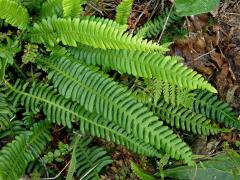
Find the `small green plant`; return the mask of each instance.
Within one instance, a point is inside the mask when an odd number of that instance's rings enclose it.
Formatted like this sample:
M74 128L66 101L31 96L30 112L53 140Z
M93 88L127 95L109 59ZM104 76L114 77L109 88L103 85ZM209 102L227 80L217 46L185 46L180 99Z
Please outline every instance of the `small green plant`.
M125 13L129 14L132 1L122 1L117 10L116 21L92 16L83 16L83 5L86 1L52 0L44 1L42 6L33 6L25 1L7 0L0 0L0 17L5 23L3 27L8 27L12 33L6 33L2 27L0 59L0 118L0 133L5 132L13 127L19 127L14 124L16 117L22 119L25 114L33 113L38 117L28 116L28 125L21 128L25 132L3 135L15 138L0 150L0 178L6 180L18 179L24 174L29 163L37 159L41 160L43 167L46 162L51 162L62 155L60 148L42 158L41 157L46 145L51 139L51 131L55 124L62 126L71 137L74 131L82 136L74 139L71 149L72 154L67 178L71 179L75 174L78 178L97 179L102 168L112 162L106 151L102 147L91 146L91 140L89 136L101 138L126 147L133 152L147 156L159 158L166 154L173 159L180 160L189 165L194 165L191 148L171 129L180 129L187 132L207 135L230 131L218 126L217 122L222 123L231 128L240 128L240 124L228 105L218 100L216 95L217 91L203 76L183 64L180 57L165 55L168 50L169 43L160 45L152 41L144 40L142 36L137 35L133 36L127 33ZM143 90L139 88L131 89L117 80L114 80L108 70L112 70L120 74L140 79L146 79L146 82L158 82L157 86L147 85ZM190 97L188 102L183 101L186 97Z

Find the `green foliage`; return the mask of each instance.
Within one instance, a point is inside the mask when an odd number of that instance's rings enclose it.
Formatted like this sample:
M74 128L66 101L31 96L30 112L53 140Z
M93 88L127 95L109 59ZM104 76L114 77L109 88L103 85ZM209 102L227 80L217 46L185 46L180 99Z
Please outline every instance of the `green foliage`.
M111 158L107 155L107 153L102 147L98 147L94 146L90 147L91 139L86 137L82 137L84 138L81 138L77 146L76 153L76 161L77 159L76 167L77 177L88 180L91 179L91 180L98 179L99 179L99 175L98 174L101 170L104 167L111 163L113 163L112 162Z
M3 147L0 152L0 162L1 160L0 169L0 178L3 179L8 180L19 179L24 172L29 162L30 162L37 158L41 154L50 138L49 125L46 121L42 121L41 123L35 124L31 130L28 135L23 135L16 136L16 139L12 142Z
M8 87L10 88L8 92L8 98L13 101L15 105L20 101L24 105L26 110L36 112L40 111L41 108L46 115L46 119L52 122L66 126L70 128L72 127L71 121L77 121L80 123L80 127L81 133L99 137L104 138L109 141L112 141L128 147L130 149L136 152L149 156L159 156L158 151L148 144L137 138L135 138L130 134L128 134L125 130L110 122L104 119L100 116L94 113L90 113L81 106L66 99L61 96L55 91L53 91L53 87L46 85L37 85L29 89L29 93L26 92L27 84L21 85L18 80L13 87L6 82ZM179 148L183 148L181 151L183 156L189 159L191 155L191 153L184 154L184 152L189 151L188 147L181 146L182 142L181 144L177 144ZM179 153L176 153L176 157L180 158L179 157ZM177 141L172 143L176 143L180 140L176 139ZM168 132L166 128L162 129ZM157 145L160 146L160 144Z
M170 26L172 24L176 22L181 20L181 17L177 16L175 12L169 12L171 11L167 9L166 10L162 12L162 13L152 20L151 20L144 24L144 26L140 28L139 29L137 33L137 35L138 35L144 38L153 38L160 34L163 29L165 23L167 20L166 28ZM168 17L168 21L167 18L167 16ZM170 15L168 14L170 13ZM169 18L168 16L169 15Z
M137 164L135 164L132 160L131 162L131 168L134 173L141 179L139 180L155 180L154 176L152 176L150 175L140 168L139 168Z
M35 23L33 29L31 30L30 37L32 42L41 43L45 43L51 46L57 45L60 41L65 45L74 46L76 47L78 42L87 45L91 46L95 48L110 49L126 49L148 51L157 51L164 52L168 50L165 46L160 46L155 43L148 42L140 37L136 36L132 36L126 33L125 32L125 26L122 26L111 20L92 17L87 17L80 19L77 18L73 19L65 19L53 17L51 18L44 19L39 23Z
M228 127L240 129L240 122L236 117L236 115L232 112L232 108L226 103L222 102L223 101L218 100L218 98L215 94L205 91L198 91L194 102L193 109L194 112L205 114L205 116L211 119L213 119L221 123L225 123L223 124Z
M141 36L128 34L126 24L133 1L124 1L118 6L116 21L97 17L84 17L82 5L83 1L55 0L47 0L40 6L43 1L27 0L0 0L1 7L0 12L1 21L0 26L3 30L0 34L0 70L1 75L0 94L0 138L11 139L15 136L15 140L2 148L0 152L0 173L1 179L19 179L29 165L27 173L35 173L35 177L48 176L47 166L54 161L64 165L71 149L67 148L60 148L54 149L56 140L47 150L48 154L40 156L50 136L49 128L53 128L52 135L58 137L63 134L63 142L67 143L73 132L85 138L77 139L72 151L72 159L67 177L69 179L75 178L74 171L79 178L97 179L102 168L112 162L104 149L92 145L90 136L100 138L124 146L134 152L146 156L159 158L165 156L193 165L192 152L186 143L182 141L177 133L177 129L207 135L229 131L221 128L216 124L210 122L209 118L224 123L228 127L239 128L239 123L229 107L218 99L214 94L218 91L199 74L187 67L181 62L179 57L165 55L170 43L161 45L143 39L148 32L156 32L154 28L157 21ZM142 174L139 168L133 167L137 173ZM8 23L21 29L10 28ZM174 18L170 16L169 23L174 22ZM50 173L55 172L57 168L50 169ZM137 81L145 82L137 85ZM27 10L32 15L30 19ZM40 9L40 15L36 12ZM40 160L32 162L36 158ZM133 92L129 90L130 85ZM9 32L5 33L6 28Z
M64 17L70 17L74 18L75 17L79 17L81 12L83 11L82 5L87 1L85 0L64 0L62 1L63 3L63 11Z
M182 158L189 162L191 154L187 146L182 142L180 143L176 135L168 128L162 125L163 123L159 121L157 117L153 116L153 113L148 111L146 107L136 101L135 98L131 97L127 89L120 86L113 81L96 72L96 70L89 68L69 58L62 57L49 59L43 62L47 65L46 66L55 71L49 72L48 78L52 80L54 85L65 98L70 98L74 101L76 101L85 107L85 109L91 112L96 112L102 115L104 118L114 122L126 130L129 134L133 134L134 138L139 138L145 140L145 142L150 144L158 149L162 149L167 152L170 153L173 158ZM148 133L153 131L155 133ZM146 124L143 126L140 124Z
M205 13L209 12L215 9L217 5L218 5L220 1L218 0L176 0L175 3L176 11L179 16L188 16Z
M219 154L207 161L203 161L198 164L197 167L192 167L182 166L170 169L165 170L164 173L165 177L171 177L171 178L191 180L194 176L194 179L199 180L210 180L214 179L223 180L236 180L240 178L240 156L236 151L232 150L226 150L226 152L223 152Z
M87 47L80 47L78 48L70 48L70 52L78 59L89 65L101 65L108 69L112 69L116 70L121 73L126 73L131 74L137 77L151 78L154 77L165 82L179 86L180 88L193 89L204 89L208 90L212 92L216 92L215 88L210 85L203 77L185 66L179 61L179 57L164 56L158 53L153 52L150 54L146 52L137 51L119 50L107 50L95 49Z
M0 17L1 19L5 19L6 22L14 26L19 28L20 29L26 29L29 22L29 16L26 8L24 8L21 4L16 2L17 1L11 0L0 0Z
M116 10L116 14L115 21L120 24L125 25L123 24L128 24L128 19L130 15L133 3L133 0L122 0L122 2L117 6Z
M63 16L63 12L62 3L63 0L48 0L44 2L41 8L40 13L40 18L45 18L54 16L61 17Z

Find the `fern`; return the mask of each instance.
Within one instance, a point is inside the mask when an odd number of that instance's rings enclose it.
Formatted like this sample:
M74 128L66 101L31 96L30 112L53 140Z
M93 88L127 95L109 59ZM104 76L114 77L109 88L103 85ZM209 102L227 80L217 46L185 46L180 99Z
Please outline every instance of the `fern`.
M73 178L74 173L76 169L77 160L76 157L76 152L80 138L78 135L75 139L75 141L72 152L70 165L69 166L67 175L66 180L72 180Z
M198 91L195 99L193 107L193 111L204 114L209 118L213 119L225 124L225 126L235 128L240 129L240 122L237 118L236 120L236 116L232 111L232 110L229 106L229 105L219 100L217 96L209 92L205 91Z
M63 16L63 12L62 1L64 0L48 0L44 2L40 11L40 19L54 16L61 17Z
M89 134L97 137L104 138L109 141L115 142L125 146L131 150L138 153L143 154L147 156L159 156L159 152L149 145L138 138L134 138L131 134L128 134L125 130L95 114L85 111L83 107L69 101L65 99L54 91L53 91L51 86L42 86L38 85L31 88L28 93L24 91L27 87L26 83L23 87L18 80L13 87L9 84L5 82L9 88L8 95L9 99L13 101L16 105L20 101L25 106L26 110L30 110L34 112L39 111L41 106L46 116L47 120L59 124L70 127L72 126L71 121L78 121L80 124L80 129L83 134Z
M179 159L180 157L190 163L191 153L188 148L171 130L164 126L162 122L150 112L140 103L135 100L126 89L120 86L116 83L96 72L96 70L89 68L72 60L72 62L66 58L59 58L54 56L53 58L43 62L47 65L45 66L54 70L48 74L48 77L53 80L54 86L58 88L59 92L67 98L70 98L74 101L76 101L85 107L89 112L97 112L107 119L113 121L124 129L129 133L133 133L134 137L142 139L147 143L149 143L159 149L161 148L171 155L171 157Z
M188 109L181 106L174 106L170 104L166 104L163 100L156 105L152 103L148 103L148 107L159 116L161 120L165 121L168 124L173 127L191 132L195 134L199 134L208 135L213 134L211 135L217 134L223 132L229 132L229 130L225 129L221 129L211 125L211 121L209 120L201 114L194 113Z
M89 65L101 65L108 69L112 69L116 70L121 73L126 73L131 74L137 77L151 78L154 77L165 82L179 86L180 88L195 89L204 89L208 90L212 92L216 92L216 89L209 84L201 75L191 69L187 68L183 64L179 62L179 58L177 57L164 56L158 53L150 53L137 51L117 50L110 50L92 49L88 47L82 46L79 48L70 48L69 50L74 56L76 58Z
M19 179L22 175L24 172L29 162L33 161L36 157L37 158L44 149L48 140L50 139L49 124L44 121L42 122L34 125L30 132L28 136L26 135L20 135L15 138L17 139L10 143L6 146L1 149L0 154L0 162L1 160L0 169L0 178L6 180L12 180Z
M25 45L24 53L22 57L22 61L25 65L26 64L30 62L34 63L38 56L39 56L38 51L38 45L32 44L29 44Z
M77 166L76 164L77 176L78 177L82 179L82 178L87 180L89 179L93 180L95 179L99 179L99 175L98 174L101 170L102 168L111 163L112 163L111 157L108 156L106 151L103 148L94 146L90 147L91 139L92 138L86 137L83 138L81 138L78 144L76 152Z
M63 7L64 17L70 17L74 18L75 17L79 17L81 12L83 11L82 5L87 2L85 1L87 0L63 0Z
M153 51L157 50L161 52L164 52L168 50L164 45L162 46L157 45L156 43L148 42L137 36L132 36L126 33L125 34L126 27L120 25L113 21L105 19L92 17L79 18L71 19L65 19L53 17L51 18L44 19L39 23L35 23L30 35L32 42L49 44L51 46L57 45L56 44L61 41L65 45L73 46L77 46L77 42L97 48L108 49L129 49L134 50Z
M140 28L139 29L137 33L137 35L138 35L144 38L152 38L157 36L162 30L167 18L170 12L167 8L167 10L163 11L164 12L155 18L156 19L151 20L144 24L144 26ZM167 27L173 23L180 20L181 18L182 17L178 17L175 13L171 13L168 19L166 26Z
M29 22L29 16L26 8L24 8L21 4L16 2L13 0L0 0L0 17L1 19L5 19L6 22L14 26L19 28L20 29L26 29Z
M131 162L131 168L134 173L141 179L139 180L155 180L154 176L152 176L146 173L145 171L138 167L137 163L136 165L132 160Z
M130 15L133 3L133 0L122 0L122 2L117 6L116 11L116 16L115 21L120 24L125 25L123 24L128 24L128 19Z

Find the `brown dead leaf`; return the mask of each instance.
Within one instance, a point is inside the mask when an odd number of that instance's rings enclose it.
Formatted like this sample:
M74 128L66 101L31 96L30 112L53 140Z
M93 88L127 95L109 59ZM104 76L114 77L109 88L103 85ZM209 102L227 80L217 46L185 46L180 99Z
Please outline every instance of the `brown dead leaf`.
M217 63L218 67L221 68L224 63L225 60L224 59L221 54L216 52L212 52L210 55L212 60Z

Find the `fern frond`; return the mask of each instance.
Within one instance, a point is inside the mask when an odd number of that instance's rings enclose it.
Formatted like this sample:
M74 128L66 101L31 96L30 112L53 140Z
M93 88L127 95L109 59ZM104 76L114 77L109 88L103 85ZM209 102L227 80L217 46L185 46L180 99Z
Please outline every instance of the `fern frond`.
M209 120L201 114L198 114L193 112L188 109L181 106L175 106L166 103L162 100L156 105L153 103L148 103L148 107L159 116L161 120L165 121L168 124L173 127L191 132L195 133L193 134L214 135L223 132L229 132L229 130L225 129L221 129L212 125L210 120Z
M75 17L79 17L81 12L83 11L82 5L87 2L85 1L87 0L63 0L63 11L64 17L70 17L74 18Z
M1 19L5 19L6 22L14 26L19 28L20 29L26 29L27 26L29 21L29 16L26 8L21 5L21 4L16 2L13 0L0 0L0 17Z
M180 62L178 57L164 56L158 53L151 52L151 53L137 51L119 50L104 50L91 48L84 46L79 47L81 48L70 48L69 51L73 54L75 58L89 65L101 65L108 69L112 69L116 70L121 73L126 73L131 74L137 77L152 78L154 77L167 83L179 86L180 88L193 89L205 89L215 93L216 89L210 84L199 74L195 71L186 67Z
M81 138L79 143L77 147L76 153L77 163L76 167L77 173L77 177L81 178L82 177L88 172L89 172L84 178L84 179L89 180L89 179L93 180L95 179L99 179L99 175L98 174L101 170L104 167L111 163L112 163L111 157L107 155L107 152L101 147L94 147L96 146L90 147L91 139L92 138L86 137L83 138Z
M48 78L51 79L55 87L57 87L60 93L67 98L70 98L84 106L89 112L96 112L102 115L104 118L114 122L126 130L129 134L133 134L134 138L139 138L150 144L158 149L161 149L170 154L172 158L183 159L187 162L191 162L191 152L188 146L180 139L167 126L163 126L163 122L159 121L157 117L145 107L134 98L128 90L95 70L80 64L73 59L71 59L64 57L52 56L52 58L44 61L45 66L53 70L49 72Z
M144 38L151 38L155 37L160 34L160 33L162 30L168 16L169 15L169 16L166 26L167 27L173 23L180 20L182 18L178 16L173 12L170 15L169 14L171 12L168 9L164 11L160 15L144 24L144 26L139 28L137 35L138 35Z
M38 51L38 45L34 44L27 44L26 46L25 44L24 53L22 57L22 61L25 65L26 64L30 62L34 63L38 56L39 56Z
M44 2L40 11L40 19L54 16L61 17L63 16L63 12L62 1L64 0L48 0Z
M154 176L152 176L146 173L145 171L138 167L137 163L136 165L132 160L131 162L131 168L134 173L138 176L139 179L140 177L140 180L155 180Z
M128 24L128 19L130 15L132 9L133 1L134 0L122 0L122 1L116 8L116 14L115 21L120 24L125 25L123 24Z
M0 152L0 179L9 180L16 180L20 178L24 172L29 162L33 161L35 159L41 154L50 138L49 124L45 121L36 124L35 123L33 127L30 131L28 136L26 135L21 135L17 136L15 140L12 142L3 147Z
M73 180L73 176L76 170L77 159L76 158L76 152L80 138L79 136L76 136L75 141L73 148L71 157L71 161L68 169L66 180Z
M45 43L53 46L60 42L61 40L64 45L74 46L76 47L78 42L87 45L91 46L95 48L110 49L126 49L148 51L157 51L164 52L168 50L164 45L160 47L157 43L148 42L140 37L130 35L125 33L126 27L118 24L112 20L92 17L88 17L71 19L65 19L53 17L52 18L44 19L39 23L35 23L33 28L30 33L30 37L33 42L40 43Z
M198 91L194 101L193 110L194 111L198 113L202 113L203 114L209 118L213 119L221 123L224 123L226 127L228 127L240 129L240 122L236 117L236 116L233 112L231 107L226 103L218 99L218 97L212 93L205 91Z
M106 139L107 141L111 141L124 146L135 152L148 156L159 156L159 152L148 144L137 138L135 138L130 134L128 134L125 130L95 114L87 111L81 106L65 99L54 91L52 86L45 86L37 85L31 88L29 92L25 92L28 84L22 86L18 80L13 87L7 82L5 82L10 89L8 92L8 98L16 104L20 101L25 107L28 111L30 110L34 112L38 111L42 108L47 120L70 127L71 127L71 121L76 121L80 123L80 129L83 134L87 134L98 137Z

